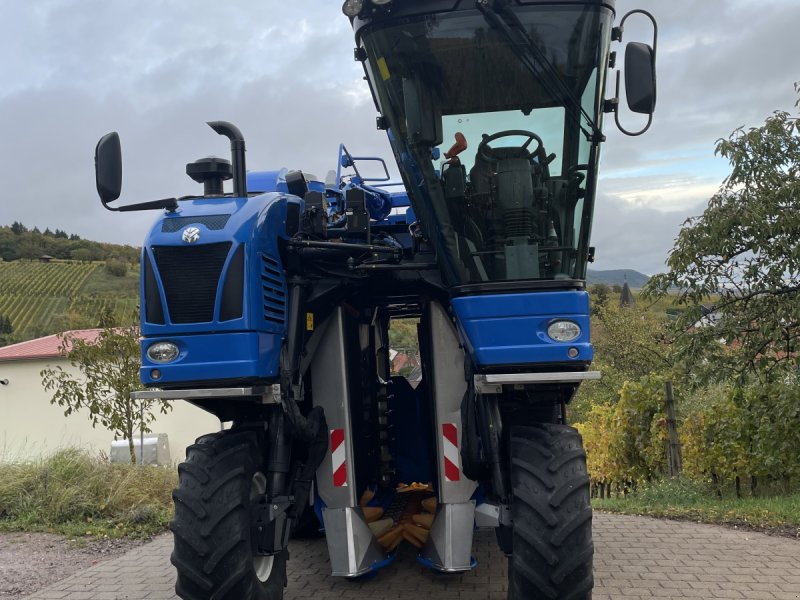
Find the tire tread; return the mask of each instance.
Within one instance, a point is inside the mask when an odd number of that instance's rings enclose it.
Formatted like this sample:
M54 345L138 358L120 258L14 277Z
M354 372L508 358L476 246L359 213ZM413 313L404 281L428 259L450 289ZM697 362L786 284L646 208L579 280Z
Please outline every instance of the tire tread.
M252 476L263 464L263 441L256 430L233 430L203 436L187 449L187 460L179 466L179 487L173 492L175 515L168 525L174 534L175 546L170 560L177 570L176 594L184 600L281 600L286 582L285 563L287 550L276 556L272 574L266 583L258 581L253 567L250 534L249 496Z
M574 428L556 424L538 423L533 425L513 427L510 434L513 538L513 553L509 560L509 599L526 600L530 598L547 598L551 600L591 600L593 549L591 527L591 508L589 500L589 480L581 437Z

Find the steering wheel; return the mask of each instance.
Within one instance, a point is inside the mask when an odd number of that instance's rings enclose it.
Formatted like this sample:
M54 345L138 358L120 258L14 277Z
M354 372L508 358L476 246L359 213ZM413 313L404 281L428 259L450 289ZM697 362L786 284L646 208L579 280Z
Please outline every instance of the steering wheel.
M526 138L525 143L517 148L521 151L520 154L527 153L532 156L539 154L544 154L542 139L536 134L530 131L524 130L503 130L491 135L484 135L482 140L477 149L476 154L484 160L488 162L495 162L501 159L496 150L488 145L492 142L500 138L513 136ZM533 141L537 141L537 145L532 152L528 152L528 147Z

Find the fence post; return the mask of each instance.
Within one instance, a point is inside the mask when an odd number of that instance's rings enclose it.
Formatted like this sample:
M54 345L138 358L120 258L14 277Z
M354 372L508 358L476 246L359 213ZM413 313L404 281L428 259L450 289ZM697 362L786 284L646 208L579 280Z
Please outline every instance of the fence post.
M144 442L143 424L144 414L144 400L140 404L140 456L139 465L143 467Z
M671 381L667 381L665 385L666 389L666 410L668 434L669 438L668 453L668 464L669 476L674 477L680 475L682 468L682 460L680 444L678 436L676 414L674 401L673 386Z

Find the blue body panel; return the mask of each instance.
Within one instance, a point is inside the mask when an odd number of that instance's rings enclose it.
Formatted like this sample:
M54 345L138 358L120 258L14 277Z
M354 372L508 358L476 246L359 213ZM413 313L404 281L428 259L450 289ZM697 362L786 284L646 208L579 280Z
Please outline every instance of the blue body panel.
M302 212L302 201L296 197L277 191L248 198L210 198L182 202L177 212L164 214L156 223L146 239L143 252L148 256L156 277L166 323L160 324L147 322L145 304L145 268L142 269L141 331L143 336L141 377L144 384L151 385L193 381L260 377L269 378L276 376L281 342L286 330L286 284L278 246L278 238L286 238L287 207L292 203L299 204ZM173 323L170 319L168 302L153 247L199 247L223 242L232 244L217 285L213 321L197 323ZM238 248L244 244L244 279L242 317L219 321L222 292L229 265ZM176 362L155 365L146 357L146 347L159 340L172 341L179 345L181 354ZM182 241L182 233L188 227L195 227L200 231L199 240L192 245ZM161 378L156 381L149 374L154 367L161 371ZM212 227L205 225L209 217L219 217L219 222Z
M145 339L142 344L142 368L140 372L142 382L146 385L199 381L219 381L233 378L256 379L275 377L279 374L279 359L282 337L276 334L249 332L234 332L232 333L216 333L182 336L160 337L154 340ZM177 360L167 365L155 363L149 360L146 354L147 347L158 341L169 341L174 343L180 348L180 354ZM157 369L163 373L159 380L154 380L150 375L151 369Z
M275 171L251 171L247 173L247 189L251 192L265 193L268 192L281 192L288 193L288 188L285 181L285 177L288 172L286 168Z
M584 291L554 291L511 294L487 295L453 298L452 306L468 352L478 366L485 367L505 365L529 365L547 363L586 362L591 361L593 354L589 333L589 302L588 293ZM557 342L547 336L547 327L555 320L565 319L573 321L581 327L581 336L569 343ZM579 352L575 358L570 358L567 353L570 348L577 348Z

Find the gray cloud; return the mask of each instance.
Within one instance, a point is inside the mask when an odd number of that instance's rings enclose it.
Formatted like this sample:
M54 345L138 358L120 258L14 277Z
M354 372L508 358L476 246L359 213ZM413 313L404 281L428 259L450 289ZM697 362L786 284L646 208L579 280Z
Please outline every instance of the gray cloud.
M702 214L706 202L701 198L691 209L680 211L663 211L645 206L633 206L616 197L600 194L596 206L591 244L596 247L596 260L591 268L599 270L625 268L633 268L649 275L664 272L666 268L665 264L668 252L672 247L680 229L687 217Z
M41 0L6 4L4 16L9 26L0 40L0 78L1 182L0 225L19 220L31 226L62 228L93 239L139 244L153 214L116 215L102 210L93 189L92 156L95 141L108 130L120 131L125 158L124 199L138 201L194 192L199 188L184 175L184 164L208 154L227 155L229 146L202 123L210 119L235 121L247 136L249 168L302 168L322 176L334 166L339 141L358 153L391 156L384 134L374 130L374 107L352 56L352 34L338 2L315 0L286 3L279 0L173 3L126 0ZM758 125L774 108L790 109L796 98L791 85L797 77L782 58L799 56L800 3L793 0L766 0L755 9L749 1L618 0L618 14L639 6L652 11L659 19L659 101L653 129L640 139L621 136L609 120L594 235L599 268L633 267L649 273L660 270L678 228L688 214L696 214L724 174L725 164L713 158L714 141L741 125ZM635 18L626 26L626 40L648 40L643 19Z

